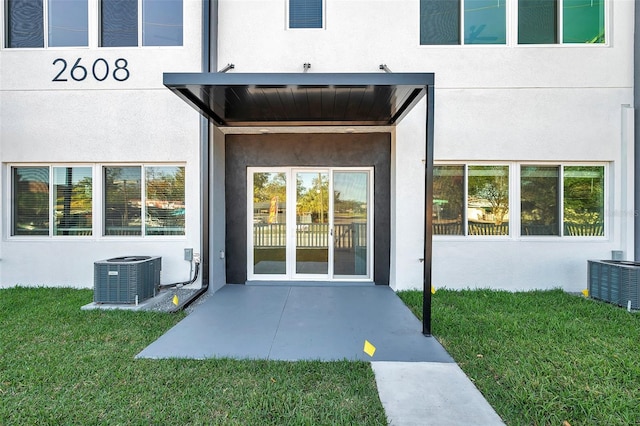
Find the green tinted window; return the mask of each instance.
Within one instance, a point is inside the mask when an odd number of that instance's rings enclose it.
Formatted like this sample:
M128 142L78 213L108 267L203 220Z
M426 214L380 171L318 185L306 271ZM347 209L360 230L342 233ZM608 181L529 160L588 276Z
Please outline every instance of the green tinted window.
M563 0L563 43L605 43L604 7L604 0Z

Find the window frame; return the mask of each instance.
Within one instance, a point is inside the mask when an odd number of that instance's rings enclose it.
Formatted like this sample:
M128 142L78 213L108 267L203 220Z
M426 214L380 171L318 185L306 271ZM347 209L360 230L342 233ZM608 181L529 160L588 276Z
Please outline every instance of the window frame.
M103 49L125 49L148 48L183 48L185 42L184 37L185 33L184 29L185 7L185 0L181 0L182 12L182 35L181 44L177 45L144 45L144 11L143 4L145 0L136 0L137 20L137 45L121 46L103 46L102 41L103 28L102 9L103 0L98 0L97 5L97 47Z
M186 163L177 162L173 163L103 163L96 166L100 177L101 192L100 197L100 237L111 240L120 238L129 239L157 239L161 238L178 239L183 239L187 237L188 224L187 217L187 204L188 204L186 187L187 171ZM118 168L120 167L140 167L141 178L140 179L140 197L141 207L140 216L146 218L147 212L146 199L147 201L147 183L146 172L147 168L174 167L184 169L185 186L184 189L185 219L184 229L182 234L164 234L148 235L146 231L146 221L141 221L140 235L106 235L106 215L105 211L106 205L106 185L105 178L106 168Z
M611 163L594 161L588 162L561 162L514 161L506 162L467 161L434 161L434 167L443 166L463 166L463 190L464 198L462 228L463 234L432 234L436 240L451 240L514 241L545 241L549 242L568 241L580 242L589 241L608 241L611 237L610 232L613 218L607 213L611 211L611 201L609 196L613 179L611 175ZM468 228L468 222L469 166L509 166L509 235L469 235ZM603 235L567 235L565 231L564 216L564 189L565 167L603 167ZM522 166L558 167L559 171L558 182L558 207L559 235L526 235L521 232L521 188Z
M465 43L465 4L467 0L457 0L458 4L458 23L459 27L458 32L458 38L459 42L454 44L422 44L421 40L419 40L419 45L426 47L453 47L470 46L486 48L494 48L510 46L511 32L510 18L513 14L512 2L508 0L504 0L504 5L505 11L504 18L505 24L504 28L505 34L505 39L504 43ZM419 34L421 32L422 22L419 22ZM422 8L422 0L421 1L419 7Z
M95 177L95 168L93 164L81 163L16 163L7 165L7 173L8 177L7 182L9 188L7 192L9 197L6 234L9 239L21 240L46 239L81 239L94 238L96 235L96 202L97 190ZM92 197L91 203L92 215L92 219L91 234L87 235L78 234L76 235L56 235L54 226L56 210L55 209L55 179L54 168L87 168L91 169L92 188L91 187ZM15 203L16 197L14 175L14 170L22 168L48 168L48 220L49 222L47 235L16 235L14 226L15 216Z
M148 239L153 241L171 239L186 239L188 232L188 215L187 182L188 177L187 162L159 163L158 162L140 163L30 163L6 163L4 169L6 206L4 210L5 220L5 234L11 241L55 240L69 240L106 239L111 240L122 239L139 241L143 239ZM104 171L106 167L133 167L141 167L141 173L145 174L146 168L152 167L161 168L167 167L182 168L184 172L184 202L185 206L184 227L182 234L164 234L146 235L144 226L141 226L141 235L105 235L105 197L106 191L104 179ZM92 189L92 204L91 235L56 235L54 226L55 216L55 183L54 168L80 168L91 168ZM48 172L48 222L48 235L18 235L14 234L15 206L16 198L14 176L14 170L20 168L46 168ZM146 176L141 177L141 203L146 197Z
M613 3L611 0L603 0L604 26L604 42L600 43L587 43L565 42L562 39L564 35L563 30L563 9L562 5L565 0L558 0L557 23L558 39L558 43L519 43L519 4L518 0L506 0L505 26L506 36L506 42L502 44L483 44L473 43L469 44L464 42L464 0L458 0L459 8L459 31L458 35L460 42L456 44L422 44L421 37L422 18L420 14L418 20L418 46L424 48L466 48L470 47L483 48L517 47L526 48L554 47L557 48L595 48L610 47L612 37L611 32L612 12L611 8ZM422 0L419 6L421 12Z
M326 0L321 0L321 27L291 27L290 13L290 0L285 0L285 29L293 31L314 31L322 30L326 29Z
M137 41L136 45L128 46L114 46L112 47L102 46L102 22L101 9L102 1L86 0L87 4L87 44L82 46L52 46L49 42L49 0L42 0L42 27L43 35L42 46L34 47L10 47L8 44L10 39L9 34L10 29L8 11L8 0L0 0L0 14L3 20L2 25L3 29L0 35L0 50L40 50L45 49L49 50L53 49L60 50L99 49L137 49L141 48L150 49L184 48L185 44L185 20L187 16L187 12L185 4L186 0L181 0L182 14L182 22L181 29L182 35L181 44L157 45L145 45L143 38L143 0L136 0L136 6L138 11L137 26Z
M85 49L91 46L91 33L92 29L91 20L91 3L87 0L87 14L86 18L87 30L87 41L86 45L68 46L52 46L49 39L50 37L49 31L50 25L50 0L38 0L42 2L42 42L42 46L32 47L9 47L9 39L10 25L9 23L10 17L8 13L8 6L9 0L2 0L0 6L0 12L2 13L4 30L2 36L2 49L19 50L25 49L29 50L38 49Z

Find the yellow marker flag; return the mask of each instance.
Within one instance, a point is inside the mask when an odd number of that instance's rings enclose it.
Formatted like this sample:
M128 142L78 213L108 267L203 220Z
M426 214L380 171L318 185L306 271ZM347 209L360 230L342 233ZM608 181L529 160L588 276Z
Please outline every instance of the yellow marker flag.
M177 295L178 294L174 295L172 300L174 305L176 305L176 307L179 303L179 299Z
M434 294L436 293L436 290L434 286L432 284L431 289L431 293Z
M584 289L582 292L582 294L586 297L590 296L589 295L589 293L588 289Z
M364 345L364 352L372 358L376 350L376 347L373 345L367 340L365 340Z

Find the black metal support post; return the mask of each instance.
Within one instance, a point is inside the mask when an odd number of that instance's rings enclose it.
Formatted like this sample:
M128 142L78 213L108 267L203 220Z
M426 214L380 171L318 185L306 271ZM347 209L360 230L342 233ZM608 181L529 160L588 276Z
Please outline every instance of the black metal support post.
M425 216L423 278L423 334L426 336L431 336L431 292L432 284L431 280L432 268L432 222L433 200L433 162L434 144L433 140L434 132L434 89L433 84L426 87L426 95L427 109L426 113L425 174Z

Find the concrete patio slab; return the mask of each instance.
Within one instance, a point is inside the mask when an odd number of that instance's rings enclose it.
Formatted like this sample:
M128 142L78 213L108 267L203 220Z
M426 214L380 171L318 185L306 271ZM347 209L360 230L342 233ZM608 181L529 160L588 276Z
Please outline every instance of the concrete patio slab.
M434 337L425 337L421 332L421 324L390 287L373 285L343 286L292 286L226 285L210 297L182 321L138 354L138 358L222 358L288 360L343 360L429 362L454 362ZM372 357L363 351L365 340L371 343L376 349Z

